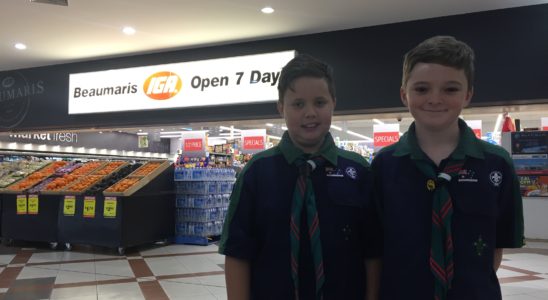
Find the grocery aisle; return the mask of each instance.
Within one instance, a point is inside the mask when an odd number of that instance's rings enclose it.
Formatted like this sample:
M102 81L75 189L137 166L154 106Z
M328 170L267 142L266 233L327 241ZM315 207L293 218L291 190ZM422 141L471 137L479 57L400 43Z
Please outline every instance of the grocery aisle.
M180 299L205 300L226 299L224 276L224 258L217 253L217 246L162 245L150 246L139 249L128 249L127 256L116 256L113 250L90 248L76 245L72 251L48 251L44 245L29 244L22 247L10 247L0 246L0 299L80 299ZM529 241L527 248L506 251L501 268L498 274L501 280L504 300L529 300L548 299L548 242L535 242Z

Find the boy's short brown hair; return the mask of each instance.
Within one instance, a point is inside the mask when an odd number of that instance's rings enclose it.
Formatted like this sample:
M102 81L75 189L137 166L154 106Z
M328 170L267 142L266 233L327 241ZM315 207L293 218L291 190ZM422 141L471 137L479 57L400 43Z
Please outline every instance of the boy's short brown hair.
M465 43L456 39L451 36L434 36L422 42L405 54L403 66L402 87L405 87L409 78L411 72L417 63L434 63L455 68L459 70L464 70L468 83L468 90L472 90L474 79L474 61L475 57L473 49Z
M335 86L332 68L327 64L307 54L299 54L287 63L282 69L278 84L279 102L283 102L283 98L287 89L290 89L294 80L303 77L307 77L320 78L326 81L330 95L335 101Z

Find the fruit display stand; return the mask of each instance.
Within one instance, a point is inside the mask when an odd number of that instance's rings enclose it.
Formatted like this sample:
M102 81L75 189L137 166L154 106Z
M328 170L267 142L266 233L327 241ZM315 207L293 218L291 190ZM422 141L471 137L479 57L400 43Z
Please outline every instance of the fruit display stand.
M58 213L60 201L57 196L39 195L31 189L54 174L55 170L67 164L67 162L53 162L34 172L20 180L10 185L1 191L3 195L2 200L2 215L1 222L2 236L4 243L9 244L14 240L18 240L44 242L49 242L52 248L57 247L57 233Z
M174 227L174 207L173 166L167 161L150 161L107 188L92 193L88 192L78 193L67 188L62 198L59 210L59 240L69 249L75 244L82 244L112 248L116 248L119 254L124 254L126 248L151 242L164 241L173 237Z

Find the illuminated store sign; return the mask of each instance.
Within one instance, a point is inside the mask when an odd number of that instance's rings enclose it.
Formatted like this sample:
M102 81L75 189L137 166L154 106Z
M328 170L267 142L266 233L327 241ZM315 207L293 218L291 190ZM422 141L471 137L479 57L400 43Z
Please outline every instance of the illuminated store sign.
M251 154L259 152L265 150L266 140L266 129L255 129L251 130L241 130L241 152L245 154Z
M381 148L395 143L399 141L400 134L399 133L399 124L376 124L373 126L374 138L374 148L377 150Z
M174 108L267 102L276 101L278 97L277 86L282 67L296 55L294 50L274 53L253 55L161 65L83 73L71 74L69 85L69 114L77 114Z

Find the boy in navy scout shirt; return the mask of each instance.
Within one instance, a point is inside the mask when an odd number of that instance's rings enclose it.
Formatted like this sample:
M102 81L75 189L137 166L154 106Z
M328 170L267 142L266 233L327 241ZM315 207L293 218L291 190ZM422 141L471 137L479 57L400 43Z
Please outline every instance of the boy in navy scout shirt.
M226 255L225 267L228 299L284 299L364 299L367 293L370 299L377 299L379 262L376 258L380 255L382 244L378 239L380 232L380 223L375 221L374 209L370 209L372 185L370 168L364 158L357 154L337 148L329 132L336 99L332 72L329 66L307 55L298 55L283 68L280 76L278 110L285 120L288 129L277 146L255 155L240 173L231 196L230 206L219 248L220 253Z
M414 122L397 143L381 150L372 163L377 197L384 229L384 250L381 280L381 299L454 300L483 300L502 299L496 272L502 260L502 248L515 248L523 246L523 215L518 183L509 154L502 148L477 139L472 131L459 116L463 108L468 105L473 94L474 58L473 50L466 44L447 36L438 36L426 40L407 53L404 60L401 99L414 118Z

